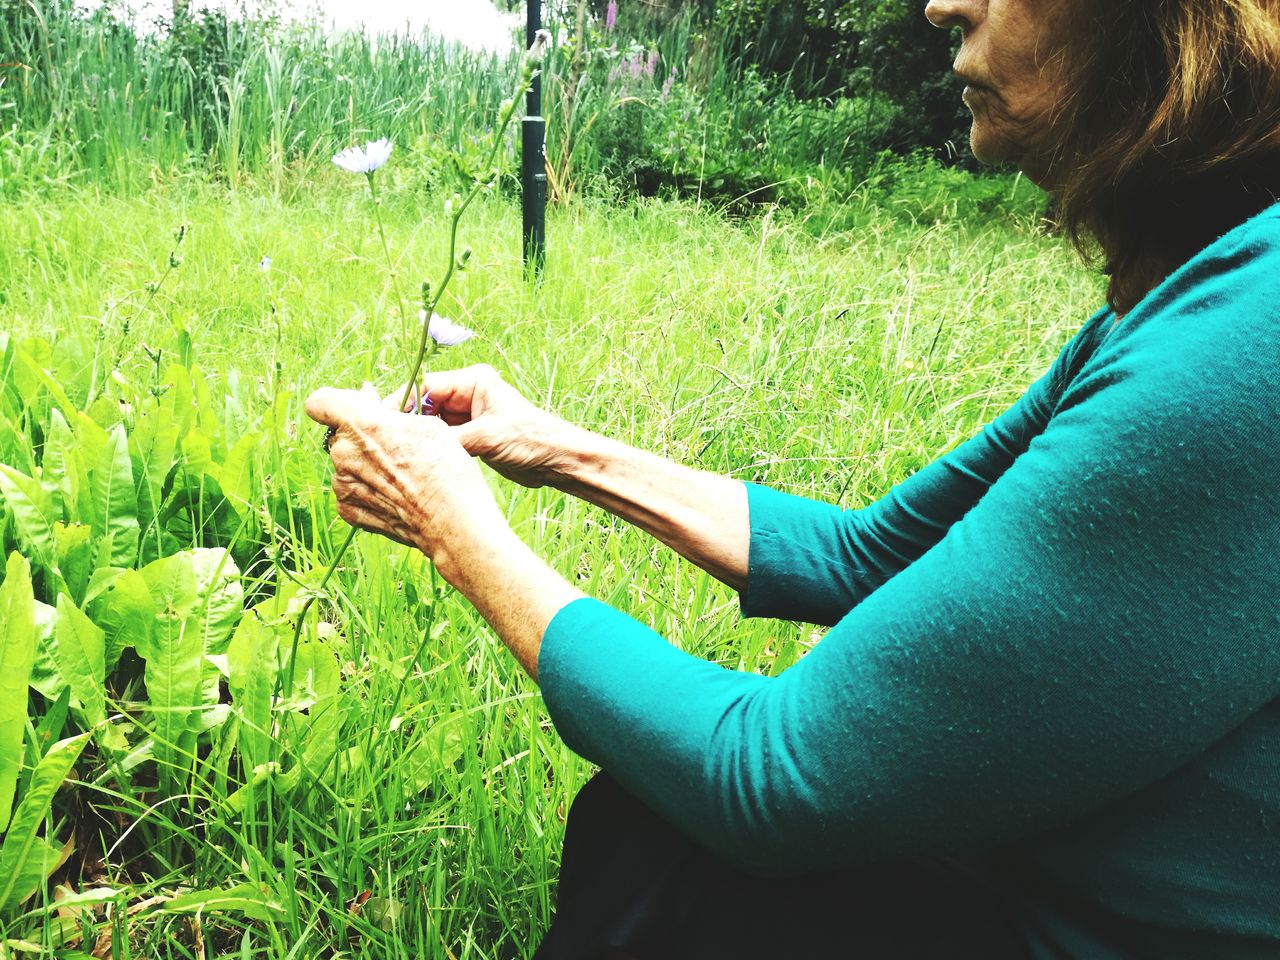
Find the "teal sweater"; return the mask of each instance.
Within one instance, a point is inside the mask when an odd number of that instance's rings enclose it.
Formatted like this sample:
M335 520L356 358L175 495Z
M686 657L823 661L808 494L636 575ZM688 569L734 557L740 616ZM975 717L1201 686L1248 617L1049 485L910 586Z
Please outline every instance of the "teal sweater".
M571 602L555 616L544 636L538 668L548 711L568 746L603 767L670 822L740 867L762 874L795 874L884 859L996 851L1024 901L1027 928L1042 957L1280 957L1280 215L1278 204L1229 233L1182 267L1113 328L1110 309L1093 316L1019 401L972 438L860 510L844 510L747 484L751 530L743 613L833 625L805 658L776 678L734 672L687 655L632 618L590 598Z

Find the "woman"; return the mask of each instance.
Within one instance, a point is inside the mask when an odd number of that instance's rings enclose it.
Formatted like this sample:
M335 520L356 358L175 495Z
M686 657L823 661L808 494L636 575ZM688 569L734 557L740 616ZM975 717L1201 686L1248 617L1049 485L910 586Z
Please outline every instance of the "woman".
M845 511L676 465L565 424L528 404L486 367L432 375L426 384L443 418L402 416L364 394L322 389L308 400L308 413L338 430L332 447L339 512L352 523L418 546L481 612L540 686L564 741L606 771L583 791L569 816L558 916L539 956L1280 957L1280 496L1280 0L930 0L929 19L964 36L957 63L980 160L1012 162L1053 195L1062 224L1082 243L1097 242L1109 277L1108 299L1025 395L979 434L861 510ZM469 458L474 455L526 486L554 485L635 523L741 593L743 613L833 625L811 653L776 679L731 672L685 655L624 614L580 594L513 536Z

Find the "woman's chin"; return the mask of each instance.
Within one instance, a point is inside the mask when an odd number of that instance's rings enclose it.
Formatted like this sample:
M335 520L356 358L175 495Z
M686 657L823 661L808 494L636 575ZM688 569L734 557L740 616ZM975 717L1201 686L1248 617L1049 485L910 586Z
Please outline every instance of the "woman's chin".
M1015 158L1012 144L993 130L987 122L975 117L971 130L970 139L972 153L979 162L985 165L995 165L1009 162Z

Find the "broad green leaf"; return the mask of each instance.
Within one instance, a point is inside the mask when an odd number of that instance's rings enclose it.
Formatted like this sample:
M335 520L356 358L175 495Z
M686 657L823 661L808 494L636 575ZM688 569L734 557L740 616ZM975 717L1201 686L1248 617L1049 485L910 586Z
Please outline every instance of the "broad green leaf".
M198 548L190 551L197 598L196 611L200 621L200 634L206 655L225 653L232 633L243 612L243 592L239 570L227 550L219 548Z
M76 440L68 423L59 410L55 408L50 412L50 426L45 439L41 470L41 478L53 501L55 515L62 519L87 518L88 503L81 500L84 477L77 451Z
M56 518L52 498L39 481L4 464L0 464L0 498L12 513L20 540L32 559L39 567L56 571L53 525Z
M62 675L58 660L56 628L57 620L56 608L36 600L34 607L35 637L35 655L29 678L29 685L49 700L56 700L68 687Z
M161 768L185 766L178 758L189 752L194 740L194 727L201 704L201 686L203 659L203 641L198 618L194 616L199 600L192 556L188 554L178 554L152 562L140 572L148 584L155 610L155 618L151 635L139 652L146 662L145 681L156 743L155 756Z
M106 396L98 396L84 412L85 417L103 430L108 430L124 420L124 414L121 408L121 403Z
M35 729L35 747L38 754L28 763L33 769L47 753L50 746L60 738L70 707L70 689L65 687L59 697L51 704Z
M119 729L108 724L104 691L105 678L104 633L65 595L60 595L57 602L56 653L59 670L72 692L73 700L79 700L79 708L85 725L92 728L99 743L105 748L115 751L124 750L127 746Z
M304 739L302 745L302 762L312 776L322 776L329 767L336 752L339 721L338 706L339 664L336 656L323 642L310 641L299 644L294 674L294 690L287 695L289 700L309 703L305 724L300 732Z
M53 525L56 556L56 566L60 574L63 585L77 604L83 603L90 578L96 565L90 528L81 524L67 525L60 522Z
M168 902L164 908L167 912L200 912L204 913L221 912L237 913L253 919L265 921L280 917L284 914L284 907L271 897L265 886L243 883L230 888L196 891L179 895Z
M124 650L131 647L141 650L148 649L156 618L156 608L146 580L137 570L127 570L116 577L108 590L90 603L89 612L93 620L103 629L105 637L104 659L106 672L112 671Z
M35 651L34 601L29 564L17 552L8 557L4 581L0 588L0 833L6 829L13 809L12 805L21 762L24 729L28 710L28 682Z
M271 698L275 687L277 662L281 631L276 625L264 623L256 611L250 611L240 622L230 643L227 654L228 682L235 707L241 718L239 741L245 767L252 770L270 761L273 747Z
M8 463L33 475L36 470L33 447L25 432L18 427L13 416L0 408L0 462Z
M141 532L140 550L143 559L152 559L161 555L163 548L162 532L155 522L162 505L164 480L173 466L179 438L179 428L174 419L172 404L150 399L139 414L129 438L129 448L132 461L137 503L137 517Z
M182 438L181 445L185 468L189 473L197 475L207 473L212 464L212 453L210 441L206 435L198 429L193 429Z
M243 592L238 569L227 551L219 548L200 548L190 551L196 583L197 603L194 618L198 626L205 657L202 667L201 697L203 707L198 722L199 730L205 730L217 725L219 713L225 718L226 712L220 704L220 673L209 657L221 657L226 653L232 632L243 612Z
M94 339L88 336L63 336L54 344L50 371L64 387L74 409L80 409L87 403L90 386L93 380L96 344Z
M247 432L240 435L222 465L211 467L210 472L219 483L224 494L235 504L242 505L249 503L253 496L253 468L254 458L261 444L261 438L257 433Z
M57 868L63 860L66 852L65 846L36 835L32 840L25 857L18 866L18 871L11 881L13 892L8 905L0 905L0 910L12 909L37 892L42 884ZM4 886L4 879L0 877L0 887Z
M123 425L118 425L110 431L108 442L101 458L90 474L94 508L93 527L96 537L110 537L110 565L123 568L132 566L137 556L139 528L136 492L127 438Z
M127 571L116 568L101 567L96 568L90 578L84 602L81 606L85 608L111 589L117 579Z
M107 429L97 423L94 419L83 412L76 412L74 427L83 474L87 478L87 473L90 467L101 462L105 457L110 435ZM84 487L89 488L87 482Z
M52 747L34 771L30 784L13 815L0 850L0 913L19 904L36 889L57 862L60 849L37 836L37 830L48 814L54 795L67 776L89 737L87 733L60 741Z
M25 403L29 406L35 407L41 404L41 391L47 392L56 406L67 412L77 409L50 370L52 363L52 348L46 340L36 337L25 340L16 356L17 360L14 379ZM47 407L46 401L40 409Z
M406 905L403 901L380 897L371 897L364 903L362 912L366 919L381 930L388 933L392 932L400 922Z
M230 813L239 815L244 812L246 806L254 798L262 784L269 780L275 781L276 793L287 794L295 787L298 777L289 775L280 776L281 766L276 760L260 765L252 770L245 784L227 795L222 803L223 808ZM290 773L296 773L299 767Z
M418 792L431 788L442 774L450 774L465 752L465 714L455 713L435 723L414 746L408 753L402 768L405 783Z

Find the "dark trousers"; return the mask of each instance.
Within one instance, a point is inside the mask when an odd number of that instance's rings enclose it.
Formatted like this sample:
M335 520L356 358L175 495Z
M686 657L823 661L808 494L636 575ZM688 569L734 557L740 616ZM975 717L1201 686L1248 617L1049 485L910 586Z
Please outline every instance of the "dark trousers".
M731 960L846 957L852 960L1025 960L1031 956L1010 902L1001 887L980 870L954 861L884 863L797 878L763 879L741 872L677 832L602 772L575 797L567 822L556 917L534 960L595 960L626 956L646 960Z

